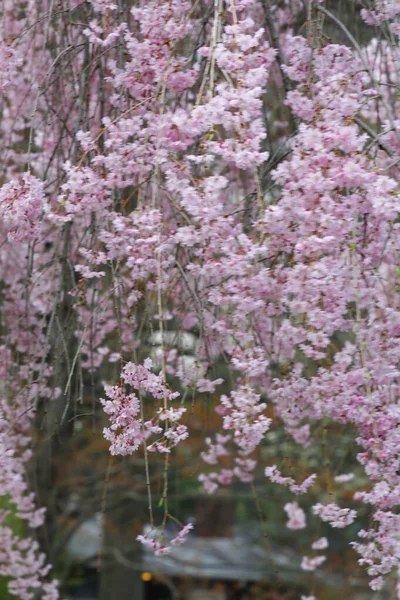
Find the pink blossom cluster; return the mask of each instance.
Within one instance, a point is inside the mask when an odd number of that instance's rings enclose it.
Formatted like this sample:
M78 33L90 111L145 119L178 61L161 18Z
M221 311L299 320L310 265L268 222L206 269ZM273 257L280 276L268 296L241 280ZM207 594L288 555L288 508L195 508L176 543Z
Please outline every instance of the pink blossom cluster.
M42 584L41 579L46 577L50 569L50 565L46 565L46 558L44 554L40 552L38 543L33 538L27 538L21 539L15 536L10 528L3 523L7 516L7 512L1 510L0 519L0 576L9 578L8 589L11 594L22 600L33 600L36 596L38 589L40 589L43 600L58 600L59 596L57 587L58 582L54 580L50 582Z
M63 224L72 220L76 214L79 219L95 210L99 215L111 204L110 193L105 187L100 173L94 169L89 167L75 167L68 162L63 166L67 175L67 182L61 185L62 192L57 199L58 206L56 210L49 211L48 218L59 224Z
M301 484L297 484L293 478L289 477L283 476L279 470L276 465L265 468L265 474L267 478L274 483L276 483L288 487L293 494L300 495L305 494L314 483L316 478L316 474L313 474L307 477Z
M326 561L326 556L322 555L311 558L306 556L303 557L301 564L301 568L305 571L314 571L321 565Z
M30 438L31 422L30 408L36 391L32 388L30 395L19 393L12 404L3 397L0 401L0 496L9 499L10 510L0 510L0 575L7 578L9 592L22 600L32 600L39 589L44 600L58 600L58 581L47 581L47 576L51 567L47 564L45 555L39 551L39 544L29 535L22 537L15 535L8 523L7 518L9 514L22 520L31 530L43 526L45 509L37 507L34 494L30 492L27 479L26 466L32 455L32 446ZM6 372L0 378L3 385L6 380Z
M260 395L257 394L250 388L244 386L231 393L231 399L224 395L220 399L221 404L219 411L223 419L223 426L224 430L232 430L234 440L244 455L251 454L260 443L270 426L271 420L262 414L266 407L266 403L260 402Z
M301 568L305 571L314 571L326 561L327 556L323 555L318 555L313 557L303 556L301 563ZM328 547L328 540L324 537L313 542L311 546L313 550L322 550Z
M361 12L362 18L370 25L379 25L385 21L389 21L396 18L400 12L400 7L397 0L377 0L373 10L363 9ZM397 24L395 20L395 24Z
M1 138L3 148L0 228L4 238L0 250L2 313L0 378L5 390L0 412L1 491L8 495L19 516L35 527L44 519L28 489L25 469L32 452L31 432L37 404L62 398L50 361L55 337L63 342L60 306L70 308L74 324L71 372L85 387L83 373L102 379L105 363L125 362L119 386L107 386L103 406L111 425L104 430L112 454L131 455L143 443L148 460L152 451L164 454L166 477L170 451L190 434L182 420L188 407L172 404L179 394L168 387L167 375L180 391L183 405L190 395L195 403L224 385L217 411L221 418L221 431L206 439L203 460L217 470L199 475L205 489L211 493L236 481L251 482L258 473L256 455L272 426L282 426L301 448L311 446L319 422L352 427L367 483L353 498L371 506L372 524L353 545L372 580L371 589L379 589L390 572L400 567L397 509L400 504L399 446L400 393L399 186L398 51L392 37L399 34L399 4L394 0L378 0L360 12L365 22L385 31L386 39L374 40L361 50L356 43L338 44L299 35L296 20L302 18L303 3L299 0L264 3L249 0L205 1L209 16L205 21L194 3L181 0L138 2L124 15L112 0L89 0L85 26L68 16L67 29L54 25L52 3L4 0L2 20L9 39L0 44ZM3 525L5 564L24 563L20 570L9 570L10 588L24 600L40 579L24 584L35 571L41 579L48 574L34 545L32 554ZM316 502L313 512L337 529L350 525L356 517L355 509ZM264 466L266 478L296 494L306 494L316 480L315 473L300 483L274 466ZM284 504L288 529L303 529L306 515L295 501ZM156 535L140 536L139 541L160 555L170 551L158 529ZM289 115L287 124L278 121L268 84L285 95L277 112ZM352 473L335 476L335 495L351 489ZM302 568L312 572L324 562L325 556L303 557ZM307 3L312 24L325 9L323 1ZM170 544L181 544L191 528L186 525ZM313 543L312 550L324 550L324 538ZM153 372L151 360L140 361L150 353L160 373ZM230 375L218 377L222 362ZM53 48L61 50L54 61Z
M221 485L228 486L232 484L236 479L244 483L248 483L254 481L254 471L257 464L255 460L246 458L235 457L234 460L235 466L232 468L223 468L218 472L203 473L199 476L199 480L208 494L213 494Z
M374 519L377 527L366 530L362 529L358 533L359 538L365 542L352 542L352 545L361 556L359 561L361 565L366 566L368 573L372 578L370 585L375 591L383 588L385 581L383 577L397 567L399 555L398 546L398 538L397 534L399 523L399 516L391 511L386 511L378 510L374 515Z
M155 556L162 556L170 553L171 548L165 545L161 542L159 540L142 535L138 535L136 539L144 546L148 548L154 552Z
M3 41L0 41L0 93L6 90L11 85L17 69L22 65L22 59L18 57L17 53L13 47Z
M43 183L34 176L29 173L25 173L22 177L5 184L0 189L0 201L1 213L0 222L4 231L6 232L8 240L19 242L37 238L40 230L40 221L47 204L45 199Z
M229 451L226 447L226 445L231 439L231 435L222 435L217 433L215 437L215 443L209 437L205 439L205 443L207 447L207 451L202 452L201 456L204 461L210 465L214 465L218 463L220 456L229 456Z
M337 504L332 503L324 505L319 503L313 506L313 513L321 518L322 521L327 522L334 528L343 528L351 525L354 521L357 515L355 510L347 508L340 508Z
M295 530L304 529L306 526L306 517L303 509L299 506L297 502L285 503L284 509L288 516L288 521L286 525L287 529Z
M181 528L177 535L171 539L169 539L167 543L162 542L165 536L165 531L162 533L158 532L157 534L153 531L146 535L141 535L137 536L137 540L147 548L154 552L155 556L162 556L168 554L173 550L172 546L180 545L185 542L190 532L194 526L190 523Z
M126 455L134 453L143 441L153 434L161 435L158 439L148 446L148 450L164 453L170 453L171 449L188 436L187 427L179 422L187 408L158 408L156 415L152 419L144 421L142 415L141 404L143 395L147 394L155 399L169 402L179 396L179 392L173 392L167 387L161 374L157 375L151 372L152 364L151 359L146 359L142 365L128 363L124 366L121 376L125 384L130 386L135 392L126 395L122 386L106 386L106 393L109 400L101 400L105 412L110 418L111 426L104 429L104 437L111 442L110 451L112 455Z
M312 548L313 550L317 550L326 549L328 546L328 542L327 538L323 537L322 537L312 543Z
M219 464L220 458L231 454L231 450L225 446L229 443L234 444L239 455L234 458L235 467L228 469L224 468L218 473L209 473L200 475L199 479L208 493L212 493L221 485L230 485L235 477L244 482L253 481L253 472L256 465L255 460L243 458L254 452L262 441L266 432L269 428L271 420L262 414L266 408L266 403L260 402L260 395L255 393L253 389L247 386L243 386L236 390L231 392L231 398L221 395L220 404L215 410L222 416L223 430L231 432L227 435L216 434L214 443L210 437L205 440L209 449L201 454L204 461L211 465Z

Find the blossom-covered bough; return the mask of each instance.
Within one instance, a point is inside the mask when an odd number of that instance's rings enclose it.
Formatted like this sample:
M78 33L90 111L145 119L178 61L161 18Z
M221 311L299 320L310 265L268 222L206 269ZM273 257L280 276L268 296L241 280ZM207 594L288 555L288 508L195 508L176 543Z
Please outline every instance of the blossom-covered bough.
M261 464L255 454L270 428L283 427L302 449L313 443L313 426L323 420L351 426L368 483L352 500L372 506L371 527L360 531L353 544L370 576L372 589L381 589L385 576L400 569L399 523L400 487L400 266L399 175L400 123L398 102L400 6L396 0L363 1L359 16L371 30L369 43L359 42L323 0L154 0L143 2L96 0L64 2L3 0L0 51L1 137L0 239L1 317L0 340L0 492L30 529L40 527L44 517L29 487L29 464L40 431L65 426L112 365L119 367L119 377L105 384L104 397L92 400L102 405L110 424L103 430L113 456L143 452L152 532L138 540L161 555L170 551L163 538L168 521L180 522L168 509L170 454L191 435L187 397L218 396L222 431L204 441L204 471L199 477L208 493L235 481L250 482L259 471L274 485L286 486L294 496L308 493L318 479L318 472L297 480L280 465ZM1 510L0 527L1 551L0 574L9 578L9 591L21 600L58 598L57 584L46 579L49 568L32 537L16 537ZM312 513L335 528L344 528L355 521L356 510L343 504L340 496L313 506ZM303 529L308 521L295 498L284 506L290 530ZM148 470L155 453L164 460L162 490L152 488ZM313 571L328 558L319 554L302 559L303 570ZM334 44L323 32L328 22L346 41ZM159 523L152 514L152 500L157 493L164 513ZM171 544L181 544L192 527L183 524ZM188 334L194 336L193 355L188 356L183 341ZM336 476L337 488L352 480L351 473ZM322 537L309 550L319 551L329 546ZM230 376L220 378L220 363L228 364ZM154 335L161 342L151 351Z

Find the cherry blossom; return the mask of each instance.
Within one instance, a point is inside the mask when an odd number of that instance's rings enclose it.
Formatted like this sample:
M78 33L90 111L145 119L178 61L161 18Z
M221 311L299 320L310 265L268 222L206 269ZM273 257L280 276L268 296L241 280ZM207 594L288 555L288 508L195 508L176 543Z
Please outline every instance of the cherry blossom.
M287 521L286 527L293 530L304 529L306 526L306 520L304 511L298 506L297 502L293 502L291 503L287 503L284 507L284 509L287 514L289 518L288 523Z
M313 505L313 512L320 517L322 521L329 522L332 527L339 528L343 528L348 526L353 523L356 516L356 511L348 508L339 508L335 503L331 503L326 505L319 504Z
M11 498L13 510L31 528L42 526L44 515L29 487L25 469L35 450L34 424L37 408L59 399L65 422L77 380L104 381L105 398L100 400L108 425L103 430L111 454L127 456L142 451L147 465L157 460L163 462L162 522L137 540L161 557L186 539L192 527L187 524L168 542L166 505L170 460L191 434L188 402L215 402L221 430L205 434L200 481L209 494L224 486L261 480L287 488L286 494L311 495L314 514L338 530L353 524L359 503L368 505L372 523L351 543L377 591L391 572L399 573L398 508L400 501L399 449L400 311L399 280L399 181L400 121L397 117L399 6L396 0L377 0L359 12L367 27L385 34L361 46L343 24L346 44L332 43L310 25L321 16L338 20L320 0L307 3L310 17L307 37L299 34L304 5L300 0L263 3L252 0L205 1L210 13L205 21L192 2L176 0L137 2L125 15L112 0L71 1L69 9L58 16L49 1L4 1L0 61L2 166L0 194L0 267L2 299L0 342L0 493ZM318 502L328 491L315 466L309 476L308 465L262 462L263 451L278 428L293 438L301 457L324 425L353 430L355 471L333 475L334 502ZM49 583L46 562L30 534L19 540L4 523L0 526L3 560L11 594L29 600L35 587L46 600L57 598L56 583ZM52 361L67 330L60 307L67 307L74 331L68 334L69 371L65 383ZM296 501L284 502L288 530L305 528L305 513ZM321 566L326 556L303 557L302 568L310 572ZM324 537L312 542L312 550L324 550L329 542ZM79 7L79 23L69 12Z

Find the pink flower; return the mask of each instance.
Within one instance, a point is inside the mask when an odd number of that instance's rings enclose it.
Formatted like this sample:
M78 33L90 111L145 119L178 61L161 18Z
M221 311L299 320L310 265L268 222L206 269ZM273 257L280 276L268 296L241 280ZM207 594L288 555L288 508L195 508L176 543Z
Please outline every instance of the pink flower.
M287 521L286 527L293 530L304 529L306 526L306 520L304 511L298 506L297 502L293 502L291 503L287 503L284 507L284 509L287 514L289 518L288 523Z
M313 513L319 516L324 522L329 522L332 527L339 528L343 528L348 526L353 523L357 515L356 511L351 509L338 507L336 504L332 503L327 505L317 504L313 506Z
M319 556L317 557L311 558L307 557L303 557L301 564L301 568L306 571L314 571L322 564L326 561L326 556Z

